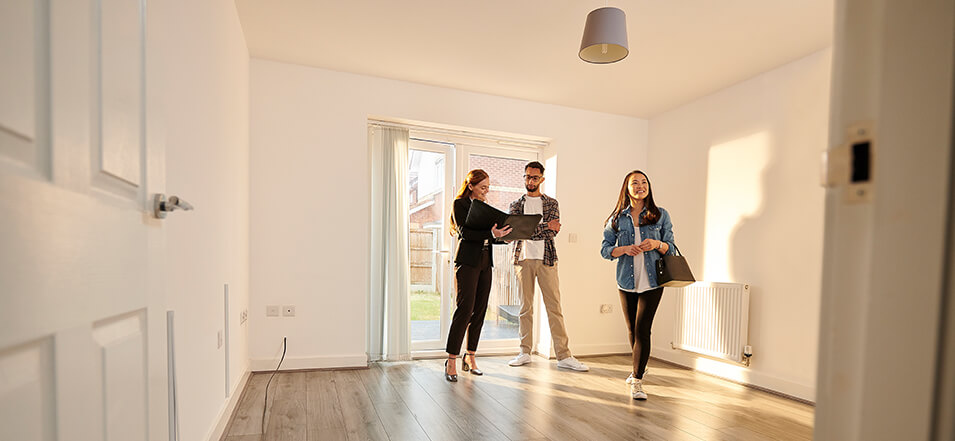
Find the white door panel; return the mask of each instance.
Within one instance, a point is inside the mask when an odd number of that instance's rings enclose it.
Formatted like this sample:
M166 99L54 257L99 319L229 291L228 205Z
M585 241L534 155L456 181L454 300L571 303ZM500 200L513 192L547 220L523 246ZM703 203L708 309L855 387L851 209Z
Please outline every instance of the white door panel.
M46 89L37 84L37 73L47 69L46 59L43 55L48 46L41 36L46 27L42 6L31 0L7 0L0 3L0 67L0 120L0 158L17 163L29 169L37 166L38 142L37 112L45 110Z
M53 360L51 339L41 339L10 348L0 353L0 397L20 397L16 400L10 399L0 399L0 414L17 424L6 424L0 430L1 439L53 441L54 404L53 391L54 386L52 364Z
M135 0L101 0L100 55L100 91L98 111L94 116L98 117L99 139L94 148L96 172L105 174L120 181L128 186L125 190L134 192L140 183L140 167L142 130L140 121L143 93L143 64L129 61L142 59L142 42L141 5Z

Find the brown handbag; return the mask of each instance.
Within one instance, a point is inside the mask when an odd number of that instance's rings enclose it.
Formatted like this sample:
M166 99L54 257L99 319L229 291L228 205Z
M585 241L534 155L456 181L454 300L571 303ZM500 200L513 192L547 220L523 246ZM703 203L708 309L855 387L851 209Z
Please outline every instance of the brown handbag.
M656 273L658 285L662 287L683 287L691 284L696 281L692 274L688 264L674 243L676 255L665 255L656 262Z

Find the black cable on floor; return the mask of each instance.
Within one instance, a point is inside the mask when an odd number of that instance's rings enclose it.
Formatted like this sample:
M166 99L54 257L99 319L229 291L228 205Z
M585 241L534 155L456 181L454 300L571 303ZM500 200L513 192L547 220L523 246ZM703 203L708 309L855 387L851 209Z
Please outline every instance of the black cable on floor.
M282 356L278 365L271 375L266 387L265 392L265 400L263 408L262 418L261 420L262 434L265 435L266 431L265 422L265 418L266 410L268 406L268 394L269 386L276 373L278 372L286 354L287 346L287 337L283 337L283 351Z

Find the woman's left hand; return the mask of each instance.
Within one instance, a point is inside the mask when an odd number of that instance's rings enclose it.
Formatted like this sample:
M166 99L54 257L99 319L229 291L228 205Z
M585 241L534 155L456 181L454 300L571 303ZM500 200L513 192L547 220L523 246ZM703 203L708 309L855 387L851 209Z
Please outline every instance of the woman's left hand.
M495 225L491 229L493 238L499 238L505 236L510 233L512 229L509 225L505 225L505 226L499 229L497 228L497 224L493 224Z
M644 252L649 251L656 249L660 246L661 241L649 238L642 241L638 246L639 249Z

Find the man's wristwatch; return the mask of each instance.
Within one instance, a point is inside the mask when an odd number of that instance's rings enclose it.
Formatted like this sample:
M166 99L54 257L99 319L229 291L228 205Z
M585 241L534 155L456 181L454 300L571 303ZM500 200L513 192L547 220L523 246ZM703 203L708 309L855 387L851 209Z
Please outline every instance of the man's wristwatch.
M661 241L659 246L657 248L661 250L662 250L665 244L665 242Z

